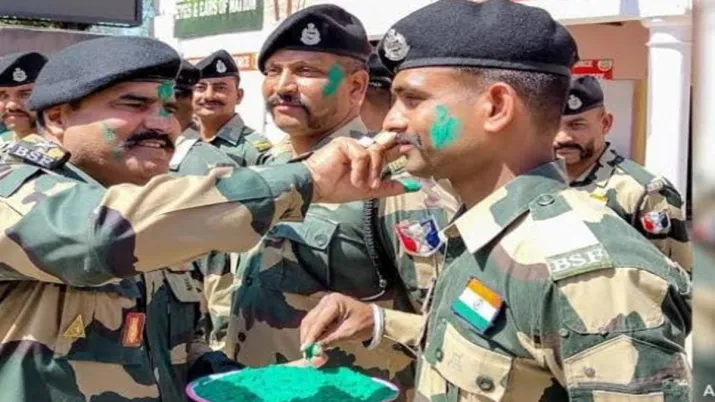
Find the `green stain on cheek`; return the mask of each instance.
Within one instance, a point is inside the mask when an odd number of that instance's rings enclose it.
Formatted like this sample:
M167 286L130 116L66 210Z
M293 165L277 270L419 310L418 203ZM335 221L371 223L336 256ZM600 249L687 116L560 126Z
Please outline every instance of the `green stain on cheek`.
M442 149L448 146L455 141L460 134L462 125L460 119L450 116L449 111L444 105L438 105L435 110L435 120L430 129L430 134L433 145L436 149Z
M112 156L114 160L120 160L122 156L122 150L118 147L112 150Z
M169 112L165 109L167 108L161 108L159 113L160 117L165 118L169 117Z
M117 140L117 138L115 133L106 123L102 123L103 131L103 136L106 142L114 144Z
M158 92L158 96L161 101L166 101L170 99L173 95L174 93L174 83L171 81L166 81L159 85L159 86L157 90Z
M323 87L323 96L330 96L335 93L341 84L345 77L345 74L342 67L336 63L330 69L327 74L328 79L328 83Z

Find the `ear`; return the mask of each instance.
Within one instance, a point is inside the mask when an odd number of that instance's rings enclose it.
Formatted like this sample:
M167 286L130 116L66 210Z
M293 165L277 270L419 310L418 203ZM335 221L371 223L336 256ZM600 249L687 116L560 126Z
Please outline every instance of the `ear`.
M606 111L601 119L601 128L602 132L605 136L609 134L612 127L613 121L613 117L612 113Z
M359 70L351 75L349 80L347 83L349 91L350 99L353 104L361 104L364 100L367 91L369 80L369 73L365 70Z
M482 107L484 107L483 112L485 113L484 128L486 132L498 133L502 131L511 124L515 116L518 99L516 91L506 83L498 82L489 86L485 92L484 102Z
M237 105L241 103L244 96L244 90L241 88L237 88Z
M63 140L63 136L65 128L65 118L69 108L65 105L58 105L45 110L42 112L44 117L44 129L46 133L56 138L61 143Z

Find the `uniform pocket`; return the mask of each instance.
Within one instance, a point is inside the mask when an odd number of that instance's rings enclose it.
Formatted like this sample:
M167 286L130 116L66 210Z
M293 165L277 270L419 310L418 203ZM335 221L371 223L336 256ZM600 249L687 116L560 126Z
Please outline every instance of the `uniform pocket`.
M501 401L506 391L508 377L512 367L513 361L511 357L496 353L476 345L461 335L453 325L448 323L445 330L442 346L436 350L436 362L433 367L449 382L461 389L460 400L478 400Z

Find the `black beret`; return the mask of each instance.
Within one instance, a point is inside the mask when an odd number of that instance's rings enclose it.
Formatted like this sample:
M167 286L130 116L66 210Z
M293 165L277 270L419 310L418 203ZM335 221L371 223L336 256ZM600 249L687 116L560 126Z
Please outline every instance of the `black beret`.
M197 84L201 77L201 73L199 69L187 60L183 60L181 68L178 76L176 80L176 85L177 87L190 89Z
M12 87L29 84L34 82L47 61L45 56L36 52L19 52L6 55L0 58L0 87Z
M321 4L305 8L286 18L267 38L259 54L258 61L258 67L260 71L265 71L265 64L268 58L278 51L283 49L322 52L351 57L366 62L372 50L364 27L359 19L342 8L331 4Z
M579 114L600 106L604 105L604 95L601 87L597 79L591 76L584 76L572 80L569 92L568 100L564 112L565 115L572 115Z
M36 80L29 102L30 109L38 111L54 106L75 101L119 83L134 80L176 80L181 64L181 59L177 52L167 44L151 38L134 36L113 36L83 41L67 47L52 55Z
M570 33L543 9L527 6L508 0L490 0L479 3L467 0L439 0L408 15L393 25L378 44L378 51L382 61L388 69L394 72L404 69L434 66L472 67L532 71L570 76L570 68L578 60L576 43Z
M228 76L239 76L239 70L232 56L226 50L218 50L199 62L196 66L201 72L201 78L216 78Z
M370 54L367 64L369 72L369 84L372 86L389 89L391 85L393 76L389 70L384 66L380 60L378 55L374 52Z

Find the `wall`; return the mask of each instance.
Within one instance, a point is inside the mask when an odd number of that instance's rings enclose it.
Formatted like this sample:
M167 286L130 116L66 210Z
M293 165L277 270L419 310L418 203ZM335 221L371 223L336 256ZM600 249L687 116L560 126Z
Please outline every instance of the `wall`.
M646 79L647 75L648 55L648 49L646 45L649 39L648 30L638 21L629 21L620 26L614 26L601 24L575 25L567 27L577 42L581 59L614 59L614 79L624 79L635 80Z

